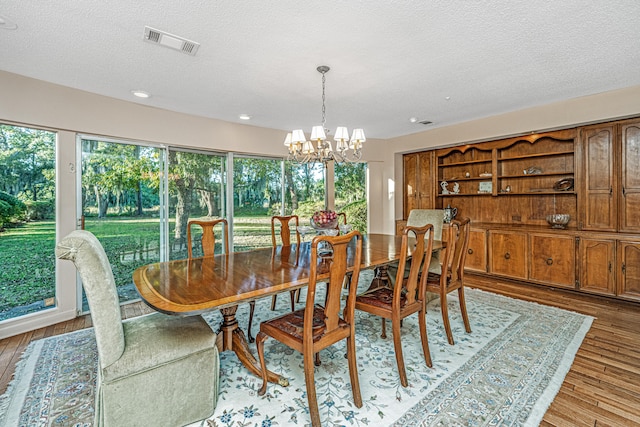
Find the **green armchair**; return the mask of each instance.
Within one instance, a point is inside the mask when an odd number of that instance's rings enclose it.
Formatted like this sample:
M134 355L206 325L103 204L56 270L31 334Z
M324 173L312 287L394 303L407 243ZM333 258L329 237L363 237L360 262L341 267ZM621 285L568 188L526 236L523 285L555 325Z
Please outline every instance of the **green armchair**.
M215 334L201 316L187 317L177 317L156 313L122 321L118 297L110 264L102 246L96 237L88 231L77 230L72 232L60 241L56 247L56 256L61 259L71 260L75 265L81 277L90 308L98 349L98 373L96 391L94 426L183 426L212 416L217 403L219 384L219 360Z

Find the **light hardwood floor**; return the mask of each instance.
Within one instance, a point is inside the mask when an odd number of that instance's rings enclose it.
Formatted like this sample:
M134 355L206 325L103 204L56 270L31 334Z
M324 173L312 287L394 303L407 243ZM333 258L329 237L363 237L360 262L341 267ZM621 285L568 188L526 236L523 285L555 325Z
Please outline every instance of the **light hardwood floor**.
M525 300L558 307L590 315L596 319L576 355L574 362L558 394L543 419L542 426L623 426L640 425L640 304L619 301L540 286L519 284L512 282L467 275L466 280L467 287L474 287ZM6 339L0 341L0 394L4 392L13 375L15 364L26 347L31 341L92 326L90 317L84 316L73 320ZM140 302L122 307L123 318L127 318L150 312L149 308Z

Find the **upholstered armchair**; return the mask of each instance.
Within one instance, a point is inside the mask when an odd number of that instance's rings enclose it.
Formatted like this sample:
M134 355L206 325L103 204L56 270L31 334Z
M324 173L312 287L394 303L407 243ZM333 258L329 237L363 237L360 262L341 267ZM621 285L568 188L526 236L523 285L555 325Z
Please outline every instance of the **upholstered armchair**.
M207 323L199 316L181 318L157 313L122 321L116 288L110 264L102 246L96 237L88 231L77 230L72 232L60 241L56 247L56 257L73 261L81 277L90 308L98 349L98 368L94 426L183 426L212 416L217 403L219 383L219 359L216 344L216 336Z
M444 219L444 210L440 209L412 209L408 215L406 226L421 227L429 224L433 224L433 240L442 240L442 234ZM428 271L437 274L441 274L440 255L439 250L430 258ZM388 267L388 274L394 284L397 273L398 263L393 262ZM409 262L405 269L404 277L408 277L410 266ZM433 299L435 295L430 295L427 300Z
M407 226L421 227L428 224L433 224L433 236L434 240L442 240L442 234L444 219L444 210L440 209L413 209L409 214L407 221ZM432 255L428 271L435 273L440 274L441 270L440 259L440 251Z

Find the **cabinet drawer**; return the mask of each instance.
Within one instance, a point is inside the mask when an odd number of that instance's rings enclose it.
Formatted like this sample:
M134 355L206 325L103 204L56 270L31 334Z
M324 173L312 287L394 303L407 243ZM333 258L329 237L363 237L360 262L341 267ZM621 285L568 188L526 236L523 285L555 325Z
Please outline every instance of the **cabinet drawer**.
M551 285L571 288L575 288L575 241L573 236L537 235L533 233L530 237L530 279L536 281Z
M465 269L471 271L486 272L487 268L486 243L486 233L484 229L470 229L469 237L469 241L465 263Z
M491 231L489 235L489 247L490 273L521 279L527 279L526 245L527 239L527 235L521 232L501 231Z

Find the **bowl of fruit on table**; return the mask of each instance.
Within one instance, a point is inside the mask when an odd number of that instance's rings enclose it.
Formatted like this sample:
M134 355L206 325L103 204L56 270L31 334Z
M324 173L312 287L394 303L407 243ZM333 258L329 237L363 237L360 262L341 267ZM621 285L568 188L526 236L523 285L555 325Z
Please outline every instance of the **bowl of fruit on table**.
M315 212L311 218L311 226L315 229L319 231L330 229L337 229L337 223L338 221L336 212L331 210L321 210Z

